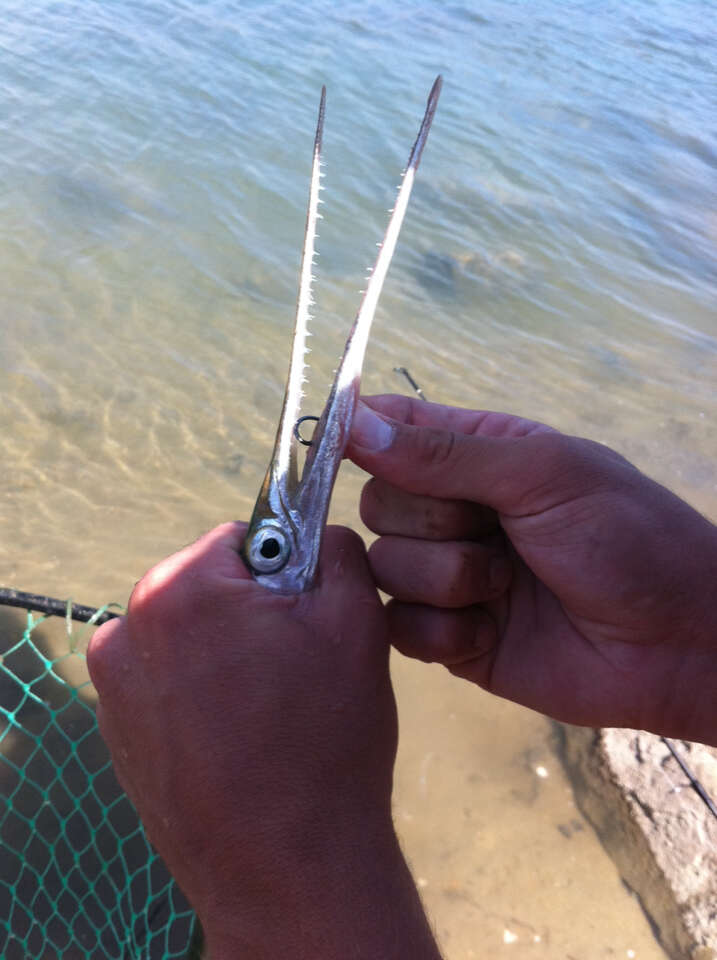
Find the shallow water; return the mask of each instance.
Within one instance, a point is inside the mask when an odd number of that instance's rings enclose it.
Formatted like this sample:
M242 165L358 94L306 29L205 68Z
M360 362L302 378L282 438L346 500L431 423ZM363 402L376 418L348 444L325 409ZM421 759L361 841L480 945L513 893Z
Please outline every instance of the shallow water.
M12 1L0 25L0 227L2 327L0 433L0 581L23 589L95 603L124 599L145 568L218 521L248 516L265 468L283 393L316 108L321 83L328 84L324 195L308 413L321 405L435 73L446 77L442 99L369 347L364 380L365 392L404 391L392 367L406 364L432 400L519 413L609 443L716 518L715 439L717 163L713 100L717 43L707 0L639 0L631 5L570 3L277 3ZM397 808L402 834L450 960L482 956L660 957L648 927L577 811L551 750L547 721L422 665L394 663L402 722ZM333 519L356 526L360 471L345 466L332 507Z

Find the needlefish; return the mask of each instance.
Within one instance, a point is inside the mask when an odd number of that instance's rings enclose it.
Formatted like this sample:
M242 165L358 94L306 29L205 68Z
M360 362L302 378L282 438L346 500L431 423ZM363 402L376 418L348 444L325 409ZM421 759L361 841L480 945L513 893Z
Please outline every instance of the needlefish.
M308 207L301 260L295 323L287 383L272 456L254 508L241 556L257 582L280 594L297 594L311 589L315 581L322 538L335 479L344 454L359 393L361 372L372 321L404 218L415 177L438 102L442 81L440 75L433 84L419 131L412 148L390 218L341 359L321 417L300 417L310 316L320 186L326 89L322 88L314 145ZM310 442L301 437L300 429L304 420L317 420ZM300 478L297 459L299 441L309 446Z

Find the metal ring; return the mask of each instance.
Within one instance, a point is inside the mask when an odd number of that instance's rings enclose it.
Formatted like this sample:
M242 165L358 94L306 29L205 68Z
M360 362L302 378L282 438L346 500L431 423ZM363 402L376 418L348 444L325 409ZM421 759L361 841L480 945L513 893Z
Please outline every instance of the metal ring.
M314 440L307 440L302 437L299 429L301 424L306 421L313 421L318 422L320 418L317 416L307 415L299 418L296 422L294 428L294 436L302 445L311 446Z

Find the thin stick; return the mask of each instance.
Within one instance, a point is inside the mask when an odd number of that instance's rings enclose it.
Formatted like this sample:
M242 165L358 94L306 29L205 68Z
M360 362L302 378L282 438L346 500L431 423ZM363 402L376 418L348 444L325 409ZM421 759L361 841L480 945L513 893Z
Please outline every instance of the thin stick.
M394 367L394 372L401 374L407 379L411 386L420 398L424 400L427 400L426 396L421 388L412 376L406 367L402 366Z
M693 788L708 808L714 817L717 819L717 807L699 780L694 774L684 759L679 754L670 740L663 736L661 739L677 762Z
M7 588L0 588L0 605L4 605L37 611L52 616L67 617L68 611L68 601L29 593ZM73 603L69 605L70 617L74 620L82 622L89 622L97 613L99 609ZM93 622L98 625L121 615L110 611L105 611Z

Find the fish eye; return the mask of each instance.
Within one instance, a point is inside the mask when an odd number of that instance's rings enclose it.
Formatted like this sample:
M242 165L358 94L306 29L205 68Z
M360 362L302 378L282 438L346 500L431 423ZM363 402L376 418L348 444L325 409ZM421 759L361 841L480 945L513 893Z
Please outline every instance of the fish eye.
M284 567L289 558L291 551L291 545L284 531L276 524L270 523L257 530L248 548L247 557L251 566L257 573L264 574L276 573Z
M263 557L269 560L275 559L279 554L281 550L281 546L275 537L270 536L263 541L259 549L262 556Z

